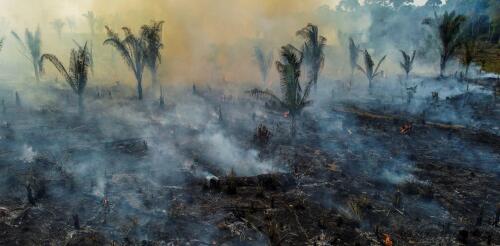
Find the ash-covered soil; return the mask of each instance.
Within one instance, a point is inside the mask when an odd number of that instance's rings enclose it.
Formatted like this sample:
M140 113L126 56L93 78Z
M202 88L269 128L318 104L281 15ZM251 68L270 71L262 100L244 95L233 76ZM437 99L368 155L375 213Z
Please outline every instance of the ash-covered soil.
M321 103L304 113L297 122L297 137L290 137L288 120L283 113L245 96L231 97L213 89L200 89L196 91L178 90L162 109L153 99L140 103L120 96L119 92L104 96L89 89L89 99L84 115L78 115L72 101L67 99L68 91L56 91L55 100L37 105L8 103L2 117L0 132L0 245L361 245L500 245L500 137L497 133L500 101L487 94L468 94L468 101L452 96L434 101L423 97L407 104L424 104L429 108L427 116L404 109L406 99L391 104L367 98L365 102L337 99ZM460 113L462 109L475 118L465 117L444 117L440 112Z

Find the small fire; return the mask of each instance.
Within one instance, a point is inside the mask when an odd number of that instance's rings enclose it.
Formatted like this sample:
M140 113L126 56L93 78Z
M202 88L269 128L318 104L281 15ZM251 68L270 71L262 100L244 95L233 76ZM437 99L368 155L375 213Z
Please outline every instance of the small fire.
M412 124L410 123L405 123L404 125L400 127L400 133L403 134L408 134L412 129Z
M288 118L289 114L289 111L287 111L283 113L283 116L286 118Z
M393 246L393 242L390 236L389 235L384 233L383 235L384 237L383 242L384 246Z

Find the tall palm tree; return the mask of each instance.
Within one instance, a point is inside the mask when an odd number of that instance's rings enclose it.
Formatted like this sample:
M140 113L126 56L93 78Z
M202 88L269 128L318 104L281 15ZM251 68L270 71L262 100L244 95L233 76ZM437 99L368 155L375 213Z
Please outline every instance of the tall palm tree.
M411 55L402 50L400 50L401 53L403 57L403 61L401 62L400 63L401 68L403 69L406 75L406 79L408 79L410 73L413 67L413 64L416 53L415 49Z
M277 61L276 64L277 69L281 76L281 98L277 96L270 90L253 89L248 92L252 95L258 97L264 97L278 104L279 106L288 111L288 115L291 121L291 133L294 137L296 132L295 121L296 119L301 113L304 108L312 103L312 101L308 100L311 88L314 84L312 80L308 81L304 90L302 88L299 81L301 64L303 59L303 53L293 46L291 45L281 47L281 53L282 61Z
M463 64L465 65L465 78L467 81L467 92L469 89L469 85L468 74L470 66L476 57L477 53L477 45L476 40L472 39L463 43L464 49L464 53L461 59Z
M85 88L87 84L88 76L88 70L91 62L90 55L87 46L87 42L83 47L79 46L78 49L72 49L70 56L69 70L68 71L56 56L51 54L43 54L39 62L41 71L43 71L43 65L45 60L49 60L55 67L65 79L72 89L74 93L78 95L78 101L79 111L82 115L84 107L83 95Z
M351 70L351 74L349 84L349 89L352 85L352 81L354 74L354 72L358 65L357 66L357 62L359 55L360 50L359 46L355 44L355 43L351 36L349 39L349 53Z
M86 18L89 25L90 30L92 39L94 38L96 26L97 20L96 16L93 11L86 11L88 12L83 14L83 16Z
M145 56L146 67L150 70L152 77L152 86L156 87L158 83L158 67L161 62L161 56L160 51L163 47L162 38L162 28L164 21L153 21L151 25L143 25L141 28L141 38L143 38L145 42L145 50L144 48Z
M125 34L125 36L123 40L119 38L118 34L114 32L106 25L108 39L105 40L103 44L108 45L115 47L117 51L121 54L123 58L129 67L134 73L136 79L137 85L138 99L141 100L143 99L142 81L143 73L146 62L146 53L145 51L146 43L142 35L138 37L132 33L128 27L124 27L122 28Z
M295 33L305 39L305 42L303 46L303 51L305 63L309 66L309 70L308 74L309 80L311 80L316 89L317 87L317 82L319 75L320 71L324 64L324 49L327 40L324 36L320 36L319 33L318 27L314 25L309 23L308 25Z
M270 70L272 66L273 54L271 50L267 55L266 55L264 51L261 47L257 46L254 49L254 55L259 66L259 71L260 69L261 77L264 84L267 80L268 75Z
M22 49L22 53L26 58L32 62L35 74L36 83L40 81L39 76L39 66L38 62L40 58L41 52L41 34L40 29L38 26L35 32L28 31L30 30L26 28L25 35L25 39L24 43L17 33L13 31L11 33L18 42Z
M380 66L383 61L385 60L386 56L382 57L379 62L378 62L376 67L374 67L374 63L371 56L366 49L364 52L364 60L365 66L364 68L359 65L357 65L358 69L364 73L368 80L369 84L369 88L371 91L372 87L372 80L382 73L379 70Z
M76 27L76 23L74 19L71 17L66 17L66 20L65 18L68 27L71 33L72 32L73 32Z
M56 31L58 35L59 39L61 38L62 30L65 25L65 22L63 20L59 19L56 19L52 22L51 23L53 27Z
M440 77L443 77L444 75L447 63L455 54L456 50L460 44L459 36L461 29L462 24L466 21L466 17L462 15L456 14L454 10L450 13L446 12L442 16L438 16L435 12L434 18L425 18L422 23L431 27L436 30L440 41Z

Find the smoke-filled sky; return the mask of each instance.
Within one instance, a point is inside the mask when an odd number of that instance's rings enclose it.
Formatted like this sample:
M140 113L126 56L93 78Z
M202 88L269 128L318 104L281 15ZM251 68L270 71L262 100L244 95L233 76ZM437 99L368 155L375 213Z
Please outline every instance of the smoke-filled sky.
M89 34L89 27L82 14L90 10L94 11L98 18L102 18L102 22L117 31L123 26L131 27L135 31L152 20L165 20L163 62L160 73L161 79L171 81L194 81L214 79L227 79L233 81L246 81L259 79L259 74L252 63L253 47L261 42L265 49L277 51L279 47L288 43L300 44L295 32L310 22L318 25L322 34L328 39L328 44L333 45L337 43L337 26L342 24L319 17L317 11L322 5L333 9L338 4L339 0L182 0L38 0L2 0L0 11L1 25L0 36L9 36L8 31L15 30L22 33L25 28L34 29L38 24L41 28L44 44L42 49L44 53L52 53L63 56L68 53L75 35ZM57 40L55 31L49 23L58 18L63 20L72 19L77 25L70 35L67 25L63 31L67 35L67 39ZM100 29L101 35L95 41L99 46L105 37ZM104 80L134 80L129 78L100 78ZM100 47L105 50L112 47ZM421 4L424 0L415 2Z

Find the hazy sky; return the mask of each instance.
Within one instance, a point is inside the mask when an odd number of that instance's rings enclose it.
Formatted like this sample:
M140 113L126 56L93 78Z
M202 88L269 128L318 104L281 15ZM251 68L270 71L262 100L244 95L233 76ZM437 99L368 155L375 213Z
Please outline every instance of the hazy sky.
M255 77L255 70L247 68L255 64L250 64L254 45L260 40L265 40L266 47L275 49L287 43L297 43L295 32L309 23L314 23L320 26L322 34L327 37L329 44L335 44L338 26L345 24L337 21L321 19L317 14L318 6L327 5L334 8L340 0L166 0L0 0L2 4L0 10L0 36L9 36L10 29L22 33L25 28L34 29L37 25L41 26L44 43L43 50L57 54L66 54L73 43L67 26L63 31L67 38L62 40L57 39L55 31L50 23L57 18L65 20L69 18L75 20L76 28L72 33L89 34L89 27L82 14L90 10L94 11L98 17L102 17L105 23L117 31L123 26L131 27L136 32L140 26L154 20L165 20L164 35L165 48L163 52L166 58L160 72L172 79L180 78L188 80L189 76L198 77L209 77L214 70L213 66L224 67L224 77L239 80L243 77ZM100 44L104 37L101 29L101 36L96 38L96 43ZM358 20L357 23L368 23L369 20ZM418 5L426 0L416 0ZM103 50L109 48L101 45ZM234 63L243 60L247 62ZM13 46L7 46L6 50Z

